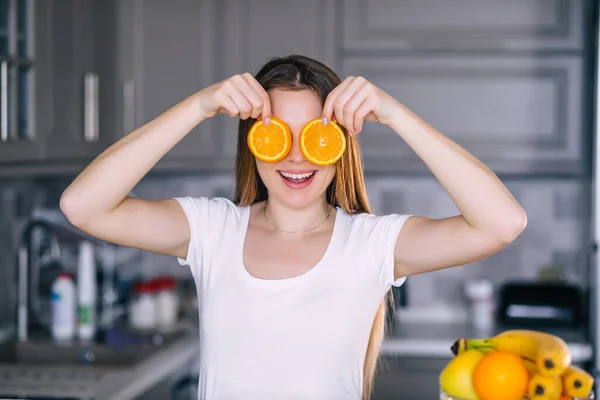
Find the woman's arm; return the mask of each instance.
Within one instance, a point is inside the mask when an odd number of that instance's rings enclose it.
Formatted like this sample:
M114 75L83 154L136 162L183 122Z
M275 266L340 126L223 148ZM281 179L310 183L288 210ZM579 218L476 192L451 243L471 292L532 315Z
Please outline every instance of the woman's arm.
M526 214L507 189L491 170L463 148L442 134L387 94L363 78L350 77L332 92L324 107L323 117L329 119L333 116L355 135L361 131L363 120L375 120L389 126L410 146L429 168L457 206L462 215L438 220L421 217L412 217L407 220L398 237L395 248L396 278L469 263L493 254L508 245L522 232L526 225Z
M245 119L251 116L267 118L271 115L268 95L250 74L238 75L213 85L188 97L159 116L126 136L108 148L87 167L81 173L63 193L60 202L61 210L73 225L97 238L121 245L184 258L186 254L190 235L188 223L181 207L172 199L153 201L128 196L128 194L161 158L203 120L219 113L225 113Z
M494 173L470 153L442 134L405 107L398 104L397 116L390 122L390 127L411 147L430 169L456 205L461 215L439 220L418 217L408 218L398 238L395 249L396 273L398 277L420 273L458 265L467 264L495 253L509 244L525 229L527 220L525 212Z

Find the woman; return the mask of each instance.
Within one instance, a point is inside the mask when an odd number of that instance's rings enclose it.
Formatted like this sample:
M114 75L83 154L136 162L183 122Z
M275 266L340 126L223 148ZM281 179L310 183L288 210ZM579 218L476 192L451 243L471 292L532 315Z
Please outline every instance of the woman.
M197 286L200 305L200 332L201 348L200 399L369 399L384 326L385 297L392 285L400 285L407 276L470 263L502 249L520 234L526 225L526 214L497 177L473 156L419 118L392 97L363 78L351 76L342 82L327 66L301 55L270 60L254 77L249 74L235 76L197 92L111 146L82 172L62 195L61 209L74 225L96 237L117 244L173 256L191 268ZM367 202L356 135L361 133L364 121L375 121L388 126L417 153L448 192L462 215L439 220L403 215L372 216ZM236 164L235 199L182 198L153 201L128 197L128 193L159 160L200 122L221 113L240 118ZM320 116L326 124L334 119L347 130L348 148L336 165L317 166L304 159L296 142L305 123ZM259 118L268 124L272 114L288 123L295 143L284 161L269 164L255 159L245 142L250 125Z

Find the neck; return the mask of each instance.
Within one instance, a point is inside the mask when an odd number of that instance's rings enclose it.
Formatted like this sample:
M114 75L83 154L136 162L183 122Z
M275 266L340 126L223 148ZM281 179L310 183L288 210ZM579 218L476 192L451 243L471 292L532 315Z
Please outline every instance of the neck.
M309 233L310 231L317 230L328 224L332 213L332 206L327 203L325 199L321 200L302 208L296 208L290 207L274 199L270 198L266 201L264 210L266 216L267 222L274 226L279 231L291 233Z

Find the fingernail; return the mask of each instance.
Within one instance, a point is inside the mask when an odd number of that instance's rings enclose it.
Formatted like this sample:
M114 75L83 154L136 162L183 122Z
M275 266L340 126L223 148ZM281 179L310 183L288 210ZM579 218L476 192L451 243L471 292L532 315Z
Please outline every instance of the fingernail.
M328 123L328 122L327 118L323 117L322 119L322 123L323 125L327 125Z
M263 122L264 124L268 126L270 123L270 118L268 117L269 118L265 118Z

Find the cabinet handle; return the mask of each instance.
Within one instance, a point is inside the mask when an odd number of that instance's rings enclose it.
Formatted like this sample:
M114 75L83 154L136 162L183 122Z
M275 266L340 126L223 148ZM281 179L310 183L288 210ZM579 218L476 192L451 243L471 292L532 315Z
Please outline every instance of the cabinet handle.
M133 80L127 80L123 85L123 135L127 135L135 129L135 86Z
M84 88L84 140L89 143L97 141L99 137L98 98L98 76L95 74L89 73L85 75Z
M0 110L0 140L3 142L7 142L9 138L8 126L8 61L4 61L0 63L0 101L1 105Z
M18 293L17 300L18 306L17 310L18 316L18 323L17 332L19 341L28 341L28 329L29 325L28 318L28 309L29 311L28 302L28 279L27 279L29 271L28 266L28 257L29 255L27 247L21 247L18 251Z

